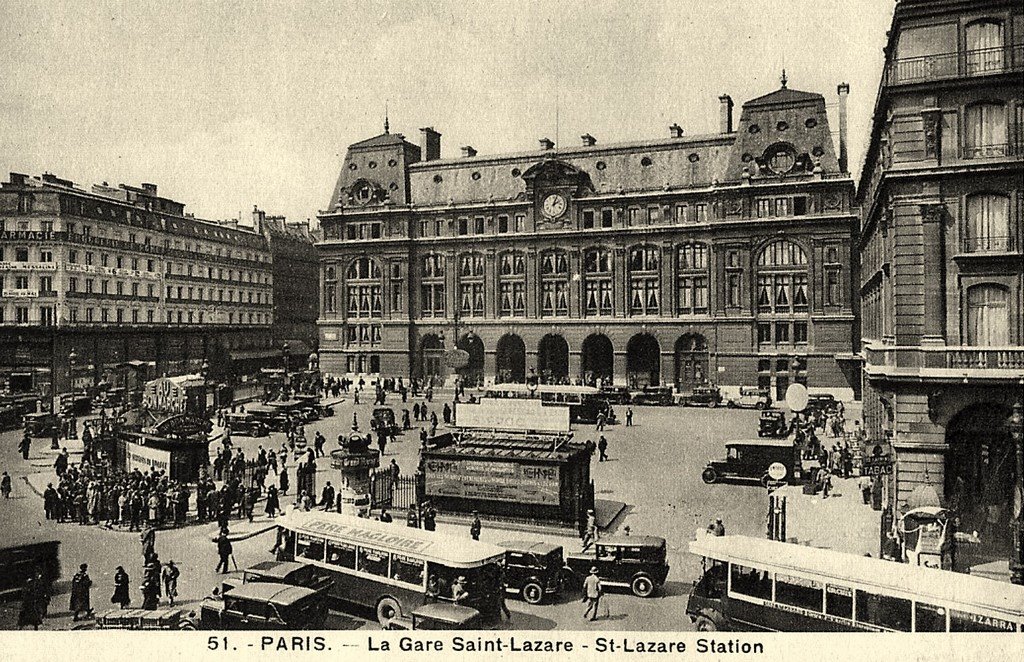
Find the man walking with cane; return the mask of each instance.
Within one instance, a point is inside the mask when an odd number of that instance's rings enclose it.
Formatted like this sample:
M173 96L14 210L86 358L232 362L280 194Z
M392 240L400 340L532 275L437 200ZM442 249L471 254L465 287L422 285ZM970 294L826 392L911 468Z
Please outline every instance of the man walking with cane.
M229 559L233 558L233 548L226 531L222 531L217 540L219 558L219 562L216 568L215 572L223 574L229 572Z

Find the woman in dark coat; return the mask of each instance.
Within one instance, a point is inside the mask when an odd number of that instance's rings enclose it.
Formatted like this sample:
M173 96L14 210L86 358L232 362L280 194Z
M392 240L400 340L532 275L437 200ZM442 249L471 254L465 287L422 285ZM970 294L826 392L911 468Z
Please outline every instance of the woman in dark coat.
M286 466L282 465L281 470L279 475L280 491L281 494L287 494L289 488L289 484L288 471Z
M39 595L40 591L38 578L34 576L30 576L26 582L22 590L22 605L18 617L18 628L31 625L36 631L42 622L42 614L39 608Z
M130 604L129 577L122 566L118 566L114 578L114 592L111 598L111 602L118 605L122 608L127 608Z
M268 488L265 510L266 514L270 517L275 517L280 508L278 492L277 488L272 485Z

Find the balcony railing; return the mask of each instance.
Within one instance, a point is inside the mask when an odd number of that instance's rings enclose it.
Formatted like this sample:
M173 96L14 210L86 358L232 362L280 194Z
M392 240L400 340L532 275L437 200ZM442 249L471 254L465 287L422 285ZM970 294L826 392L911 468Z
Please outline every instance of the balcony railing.
M962 54L955 52L896 59L891 62L887 71L886 84L891 85L952 78L977 76L1003 72L1024 70L1024 44L1017 44L1007 47L998 47L968 51Z
M991 371L1007 371L1006 378L1024 378L1024 346L1008 347L963 347L892 346L876 344L864 347L865 367L869 375L885 374L896 377L925 377L955 379L972 376L981 377L974 371L987 371L986 376L993 376ZM1000 378L1005 375L993 375Z
M1014 241L1012 236L982 236L978 237L965 237L963 240L963 251L966 253L983 253L988 252L997 253L1012 252L1014 249Z
M975 146L969 145L965 146L963 152L963 158L968 159L993 158L1008 156L1012 155L1010 143L1001 143L997 144L991 144Z

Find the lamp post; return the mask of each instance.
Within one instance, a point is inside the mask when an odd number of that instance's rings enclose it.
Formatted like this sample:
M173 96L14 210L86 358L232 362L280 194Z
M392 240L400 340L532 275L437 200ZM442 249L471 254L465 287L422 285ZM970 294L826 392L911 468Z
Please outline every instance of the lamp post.
M284 376L282 390L282 396L284 393L284 389L288 387L290 382L289 377L290 347L286 341L282 346L282 353Z
M1012 550L1009 565L1012 583L1019 585L1024 585L1024 404L1020 399L1013 404L1012 412L1007 422L1014 445L1016 458L1016 467L1014 493L1014 518L1011 524Z

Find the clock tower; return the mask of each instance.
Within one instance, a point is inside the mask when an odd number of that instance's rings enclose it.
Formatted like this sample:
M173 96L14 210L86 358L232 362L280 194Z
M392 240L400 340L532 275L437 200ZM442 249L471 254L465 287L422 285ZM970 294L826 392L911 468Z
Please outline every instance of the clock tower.
M575 212L575 200L584 197L594 190L589 174L566 162L550 158L536 164L523 173L522 177L526 183L526 197L534 202L535 227L540 231L570 229L574 227Z

